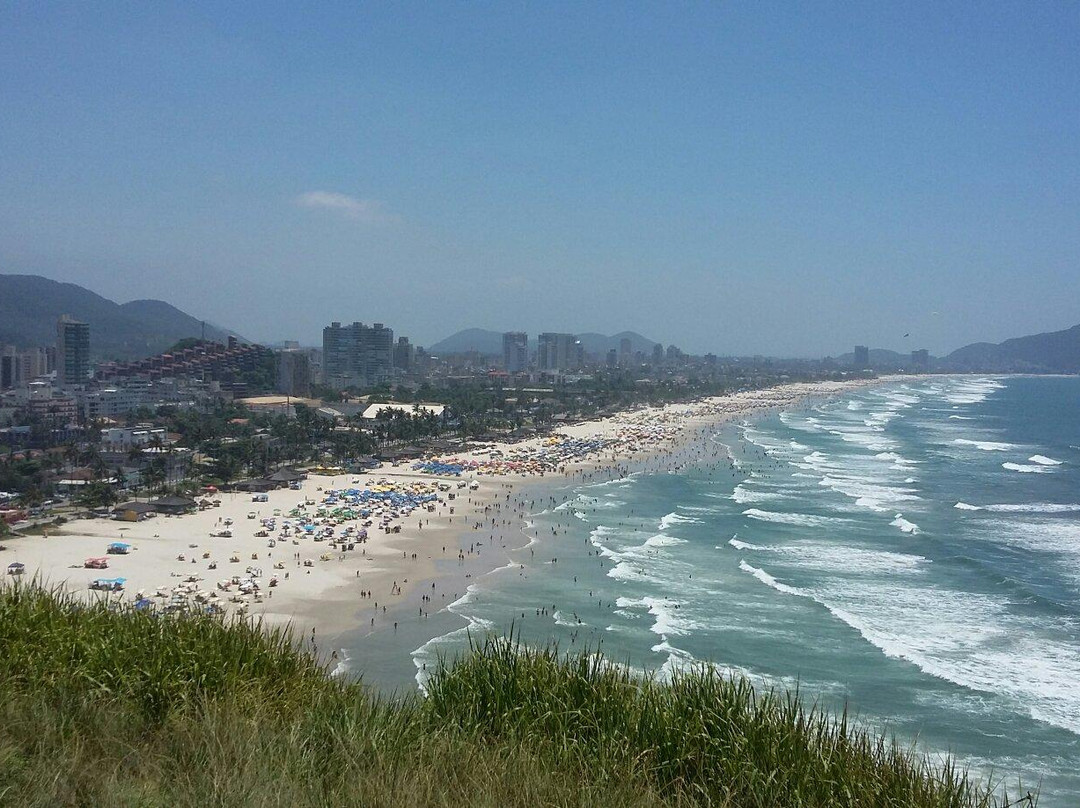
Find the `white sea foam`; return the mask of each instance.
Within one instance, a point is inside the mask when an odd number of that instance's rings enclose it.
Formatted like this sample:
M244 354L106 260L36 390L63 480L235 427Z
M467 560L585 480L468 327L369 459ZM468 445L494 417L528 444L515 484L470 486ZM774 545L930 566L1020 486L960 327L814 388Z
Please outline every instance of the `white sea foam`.
M781 495L756 489L747 488L745 483L737 485L729 498L739 504L743 504L755 502L760 502L778 499Z
M734 537L728 540L728 544L738 550L748 550L753 551L762 550L767 548L742 541Z
M1010 614L1003 605L982 594L908 586L847 591L849 603L840 592L815 593L811 596L888 656L912 662L926 673L973 690L996 693L1023 707L1037 719L1080 734L1080 691L1074 685L1080 675L1080 656L1067 631L1046 619L1026 619ZM1024 659L1024 665L1016 666L1015 659Z
M656 580L648 575L640 565L626 561L620 561L608 571L607 576L616 580L627 582L648 582Z
M751 574L761 582L783 593L803 597L809 597L808 593L802 590L780 582L763 570L746 563L741 559L739 565L740 569Z
M890 524L898 528L903 532L909 534L916 534L920 532L918 525L906 519L904 519L902 514L896 514L895 518Z
M913 585L921 579L873 576L865 582L842 575L813 588L800 588L783 583L765 571L742 561L739 568L778 592L815 600L889 657L910 661L928 674L972 690L994 693L1008 699L1037 719L1080 735L1080 690L1074 686L1080 678L1080 655L1071 626L1045 616L1035 617L1014 613L1006 603L985 594L951 590L932 585ZM1024 665L1015 665L1016 659L1024 659Z
M960 510L975 511L979 511L983 509L981 507L962 502L957 502L953 507Z
M903 457L895 452L882 452L874 456L875 459L886 461L892 461L891 468L901 471L910 470L912 466L917 465L918 461L914 461Z
M1002 442L982 441L958 438L953 441L956 444L968 446L973 446L984 451L1007 451L1017 448L1013 444Z
M1005 469L1022 473L1046 473L1050 471L1049 467L1043 465L1033 464L1028 465L1009 462L1004 462L1001 467Z
M792 559L802 569L809 569L833 574L879 576L883 574L912 574L921 572L923 566L931 562L921 555L894 552L828 543L810 542L801 543L780 547L769 546L761 548L775 553L785 560Z
M891 510L890 505L906 502L917 501L921 498L915 494L915 489L888 485L874 484L861 479L837 474L828 474L819 481L819 485L823 486L854 499L857 506L880 512Z
M623 597L617 598L616 605L621 609L645 609L655 618L650 630L665 639L673 635L687 635L700 626L690 618L679 602L664 598L646 596L638 599Z
M1046 466L1055 466L1062 465L1062 461L1057 460L1041 455L1036 454L1027 459L1033 463Z
M682 524L697 523L700 521L691 517L684 516L674 512L671 512L662 517L659 523L659 530L663 531L677 524Z
M837 525L849 521L836 517L819 516L797 513L781 513L752 508L743 511L743 514L757 520L781 524L805 527L821 527Z
M667 654L667 658L657 673L659 681L670 681L675 674L689 671L699 664L690 653L673 646L666 639L652 647L652 651L663 654Z
M642 546L645 548L658 548L675 546L688 543L686 540L672 536L662 534L658 534L649 538Z
M597 549L603 557L618 561L623 558L623 554L615 551L605 544L601 539L613 535L618 531L605 525L600 525L592 530L589 535L589 540L593 547Z
M1070 504L1048 503L1028 503L1026 504L997 504L985 506L985 510L1002 513L1037 513L1054 514L1080 511L1080 503Z
M553 615L553 618L556 624L567 627L576 627L580 625L588 625L577 619L575 619L566 615L560 610L556 610Z
M996 390L1005 386L993 379L977 379L957 383L945 393L945 399L950 403L959 405L980 403Z

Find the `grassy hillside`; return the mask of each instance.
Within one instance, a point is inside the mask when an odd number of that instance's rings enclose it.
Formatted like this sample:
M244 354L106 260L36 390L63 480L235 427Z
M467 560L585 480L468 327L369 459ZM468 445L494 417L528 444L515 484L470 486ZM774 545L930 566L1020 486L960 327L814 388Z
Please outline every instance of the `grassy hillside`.
M0 594L0 805L517 806L556 805L607 806L977 806L994 804L949 767L940 768L836 719L802 709L791 696L758 695L744 682L707 674L680 676L670 685L642 681L593 657L522 651L494 640L433 679L428 698L376 699L361 684L336 681L280 633L209 618L163 618L100 606L84 608L36 589L5 587Z

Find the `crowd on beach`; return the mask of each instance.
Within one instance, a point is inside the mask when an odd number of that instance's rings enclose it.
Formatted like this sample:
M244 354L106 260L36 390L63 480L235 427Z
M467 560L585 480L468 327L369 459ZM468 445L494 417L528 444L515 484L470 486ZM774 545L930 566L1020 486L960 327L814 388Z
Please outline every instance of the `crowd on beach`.
M525 574L544 538L529 526L529 514L567 502L576 485L619 478L635 472L660 473L707 461L719 464L721 448L706 441L719 421L795 404L802 397L833 393L839 386L825 383L763 390L661 408L640 408L599 421L569 425L556 434L514 444L496 444L450 457L431 456L409 469L384 467L383 477L359 477L341 485L336 479L309 478L300 492L272 491L270 504L228 496L215 525L207 513L171 518L163 525L131 527L137 564L128 556L108 560L138 588L133 599L155 609L197 609L230 613L260 613L310 626L394 627L409 614L420 620L458 598L474 577L511 562ZM28 570L35 567L53 580L67 575L70 584L79 585L69 568L82 565L85 540L27 554ZM116 539L117 522L96 525L81 535ZM155 588L147 586L166 574L177 581ZM558 519L551 528L557 535L570 526ZM208 528L212 539L194 538ZM529 563L520 557L527 546ZM77 527L66 538L76 540Z

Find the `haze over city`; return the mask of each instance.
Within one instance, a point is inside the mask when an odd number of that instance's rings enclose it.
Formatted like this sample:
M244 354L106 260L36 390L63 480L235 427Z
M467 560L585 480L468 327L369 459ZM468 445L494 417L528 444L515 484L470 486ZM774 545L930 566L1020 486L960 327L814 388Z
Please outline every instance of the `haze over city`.
M970 342L1064 328L1077 322L1080 186L1078 12L1074 5L986 4L971 8L936 4L644 6L606 3L589 5L356 6L352 4L160 7L150 16L118 6L7 4L0 12L0 71L5 109L0 119L0 269L79 283L113 299L159 298L262 342L293 339L315 346L327 321L384 321L426 345L465 327L612 333L628 328L697 353L822 356L860 344L943 353Z

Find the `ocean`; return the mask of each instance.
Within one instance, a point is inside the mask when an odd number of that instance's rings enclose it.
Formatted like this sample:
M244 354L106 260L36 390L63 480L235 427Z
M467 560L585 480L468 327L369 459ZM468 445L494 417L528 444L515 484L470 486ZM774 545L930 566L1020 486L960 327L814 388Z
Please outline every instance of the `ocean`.
M663 676L690 665L709 664L749 677L761 687L798 688L804 700L848 711L865 725L939 756L949 752L979 777L1022 777L1024 788L1042 787L1040 807L1080 804L1080 378L929 377L884 384L712 430L679 470L638 474L605 483L567 487L565 504L532 513L528 533L505 567L476 579L462 596L416 631L411 671L420 686L437 661L465 650L470 635L513 630L524 643L558 643L563 650L601 649L608 658ZM393 649L390 639L372 638L362 651L368 659Z

